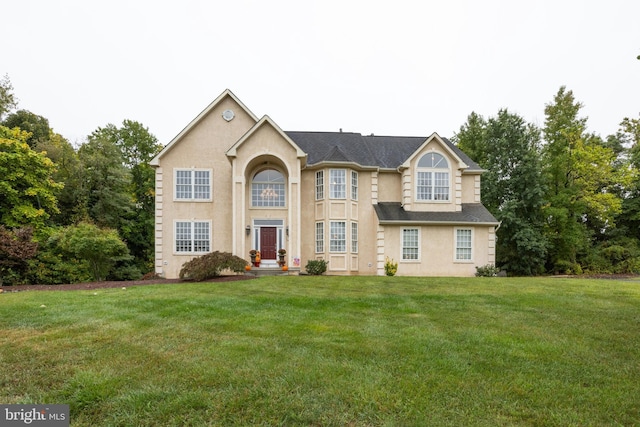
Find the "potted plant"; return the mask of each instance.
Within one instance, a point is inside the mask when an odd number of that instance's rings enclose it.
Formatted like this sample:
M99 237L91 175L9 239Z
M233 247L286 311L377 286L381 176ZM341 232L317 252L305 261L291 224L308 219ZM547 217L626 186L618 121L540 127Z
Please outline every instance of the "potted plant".
M280 267L281 267L285 265L285 261L284 259L286 254L286 250L283 248L282 248L278 250L278 258L279 256L278 263Z
M250 254L251 262L253 266L259 267L260 261L260 252L254 249L252 249L251 251L250 249Z

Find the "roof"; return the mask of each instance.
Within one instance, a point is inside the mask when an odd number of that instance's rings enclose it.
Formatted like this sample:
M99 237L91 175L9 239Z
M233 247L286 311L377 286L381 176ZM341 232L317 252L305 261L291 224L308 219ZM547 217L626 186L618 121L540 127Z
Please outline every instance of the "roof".
M375 167L395 169L401 165L427 141L430 137L380 136L364 136L360 133L342 132L296 132L291 131L285 132L308 156L307 165L312 166L316 164L326 162L352 162L364 167ZM482 168L446 138L439 137L468 167L467 172L482 172Z
M374 205L380 224L463 224L472 223L476 225L484 224L489 225L497 225L498 221L482 204L476 203L462 203L462 211L448 212L435 212L431 211L425 212L405 211L399 202L382 202Z

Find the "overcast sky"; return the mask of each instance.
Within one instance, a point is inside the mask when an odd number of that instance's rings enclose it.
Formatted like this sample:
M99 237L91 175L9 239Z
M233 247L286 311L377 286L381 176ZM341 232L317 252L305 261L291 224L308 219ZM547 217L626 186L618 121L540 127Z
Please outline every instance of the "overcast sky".
M227 87L258 117L268 115L286 131L350 131L377 135L427 136L434 132L450 138L474 111L488 118L504 107L541 127L544 123L544 107L564 84L584 106L582 115L588 117L588 130L604 136L615 133L622 118L640 115L640 14L640 1L551 0L353 1L249 1L23 0L2 3L0 27L0 76L8 74L21 108L47 118L54 130L76 144L96 128L111 123L119 126L125 118L143 123L165 145Z

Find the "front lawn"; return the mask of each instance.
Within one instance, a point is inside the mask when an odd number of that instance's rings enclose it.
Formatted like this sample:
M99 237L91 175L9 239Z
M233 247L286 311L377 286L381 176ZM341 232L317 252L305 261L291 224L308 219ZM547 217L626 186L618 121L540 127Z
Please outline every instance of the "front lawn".
M191 283L80 291L33 291L0 294L0 403L69 403L72 426L330 425L339 426L415 425L494 426L640 425L640 283L635 281L539 278L280 277L221 283Z

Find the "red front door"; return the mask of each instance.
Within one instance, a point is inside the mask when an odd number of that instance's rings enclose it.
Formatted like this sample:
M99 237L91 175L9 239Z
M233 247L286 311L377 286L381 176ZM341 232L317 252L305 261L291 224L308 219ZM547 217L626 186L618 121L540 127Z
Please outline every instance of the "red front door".
M261 259L266 260L275 260L277 251L277 231L276 227L260 227L260 251Z

